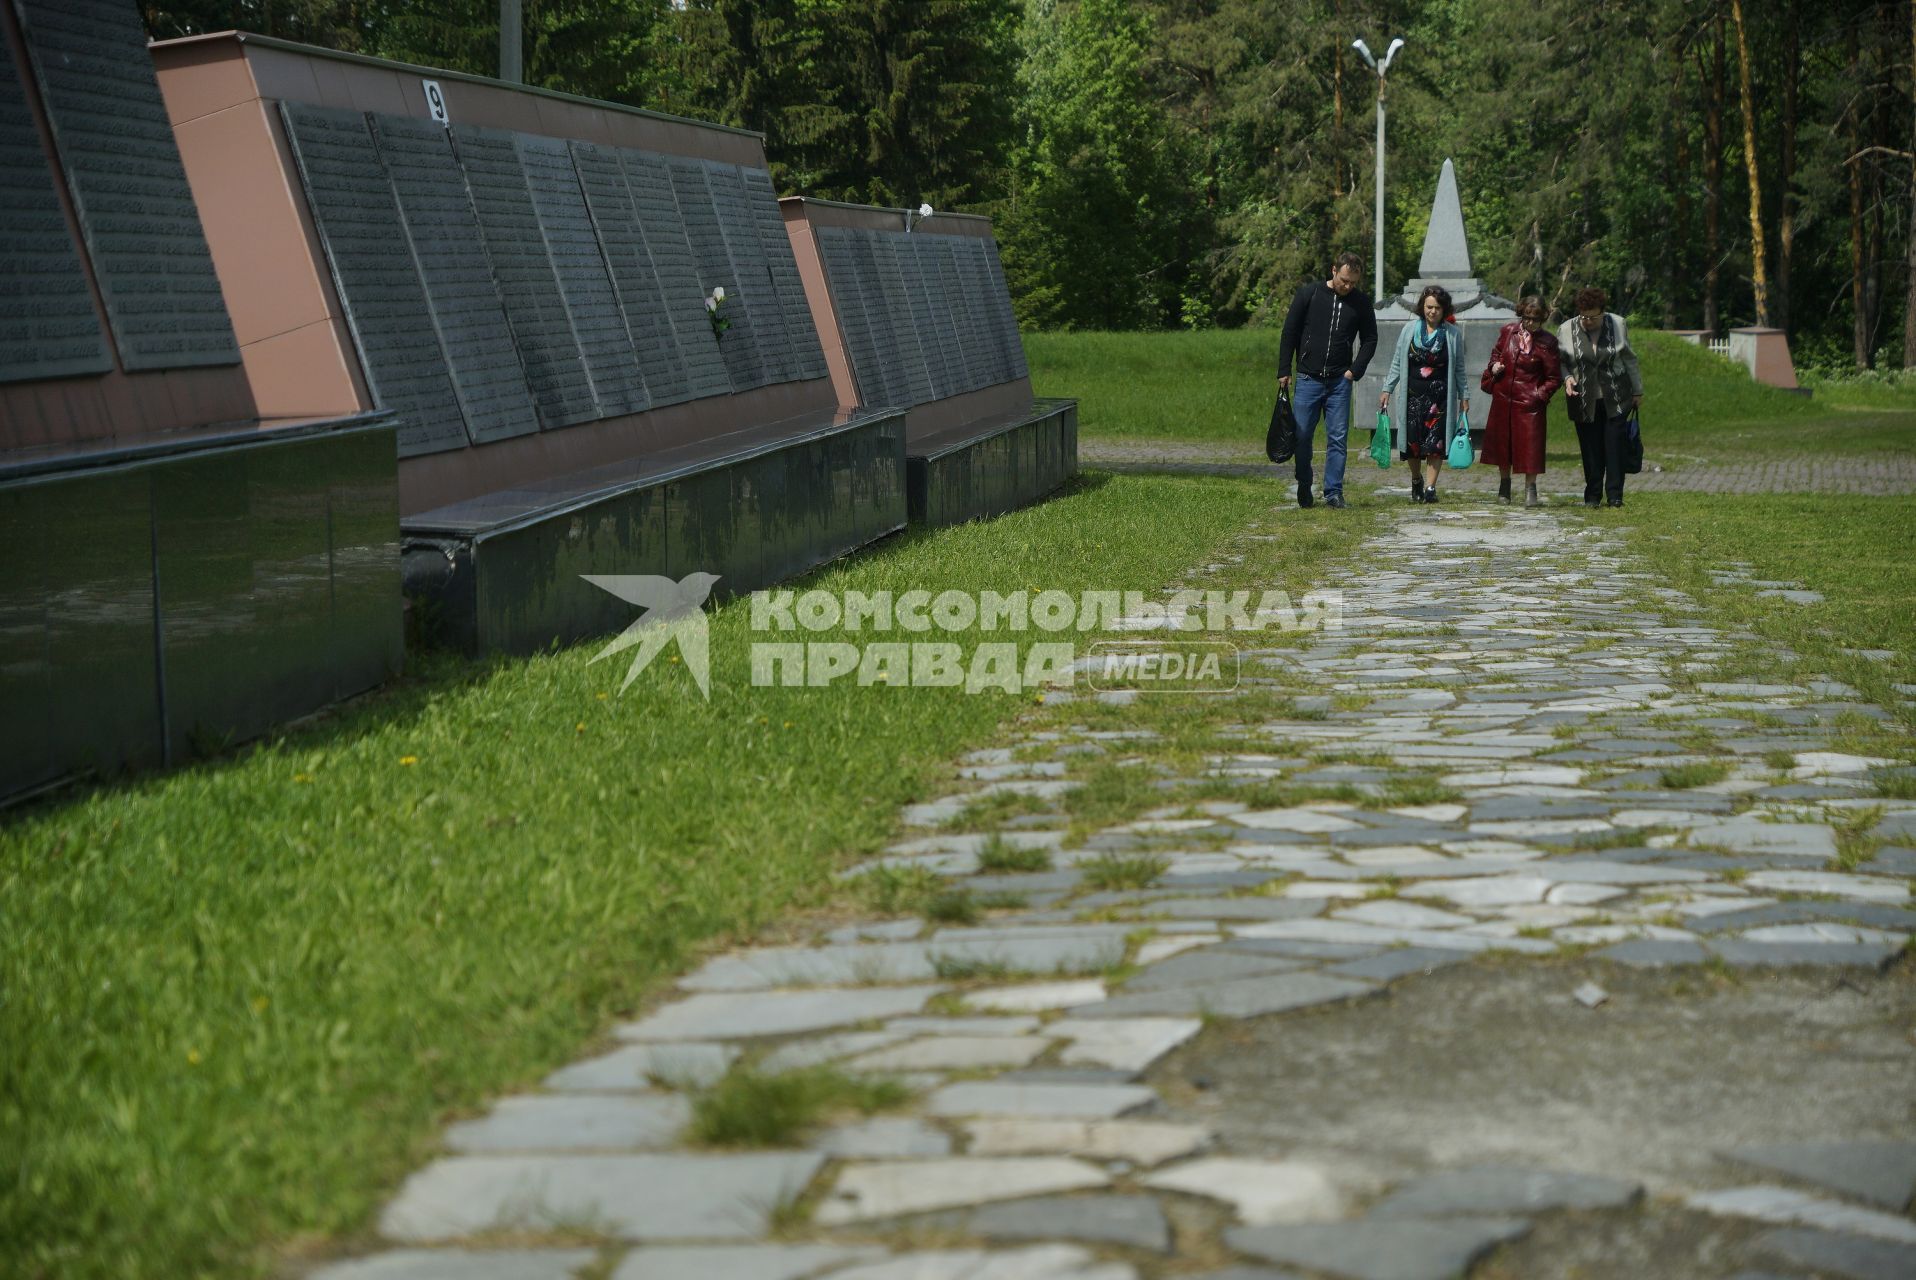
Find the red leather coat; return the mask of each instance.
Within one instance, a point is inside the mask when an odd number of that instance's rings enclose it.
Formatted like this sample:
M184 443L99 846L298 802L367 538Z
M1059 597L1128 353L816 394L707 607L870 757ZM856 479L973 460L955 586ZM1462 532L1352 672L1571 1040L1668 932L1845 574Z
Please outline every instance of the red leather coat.
M1481 462L1528 475L1545 471L1546 413L1548 403L1562 383L1558 338L1543 329L1532 335L1529 353L1518 355L1517 342L1522 323L1513 321L1502 328L1480 381L1482 389L1493 397L1481 451ZM1492 366L1503 365L1502 374L1492 374Z

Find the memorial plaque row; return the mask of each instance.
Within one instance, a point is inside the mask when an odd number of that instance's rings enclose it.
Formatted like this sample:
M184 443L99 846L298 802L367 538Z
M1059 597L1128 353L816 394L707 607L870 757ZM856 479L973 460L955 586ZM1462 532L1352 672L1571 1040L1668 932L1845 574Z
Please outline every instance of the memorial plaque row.
M374 398L414 419L401 444L402 456L456 448L781 382L822 377L827 373L769 178L764 171L516 132L282 103L281 110L330 267ZM723 286L726 332L716 335L704 299Z
M9 36L0 49L0 274L0 382L107 372L112 366L79 252L73 242L56 183L64 179L123 367L139 371L240 363L234 332L156 80L138 10L124 0L14 0L27 57L54 140L59 171L48 160Z
M985 238L823 226L818 235L835 307L847 345L860 399L866 404L906 407L1025 377L1027 369L995 242Z

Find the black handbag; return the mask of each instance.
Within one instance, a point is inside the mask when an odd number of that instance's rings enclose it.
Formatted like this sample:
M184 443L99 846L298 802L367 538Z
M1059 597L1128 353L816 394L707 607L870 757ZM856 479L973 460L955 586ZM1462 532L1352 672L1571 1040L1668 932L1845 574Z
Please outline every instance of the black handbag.
M1280 464L1290 461L1294 456L1296 445L1296 427L1290 399L1286 390L1280 387L1267 432L1266 445L1266 456L1273 464Z
M1623 471L1627 474L1640 474L1643 466L1643 447L1640 432L1640 424L1638 412L1633 409L1625 429L1622 445L1622 459Z

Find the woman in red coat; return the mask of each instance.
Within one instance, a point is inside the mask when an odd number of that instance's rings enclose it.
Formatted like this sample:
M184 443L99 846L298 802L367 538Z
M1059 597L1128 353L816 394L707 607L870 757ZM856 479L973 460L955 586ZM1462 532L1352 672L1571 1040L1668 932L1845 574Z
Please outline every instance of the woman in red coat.
M1562 382L1558 338L1543 329L1547 314L1539 297L1525 296L1516 309L1519 319L1502 328L1480 381L1482 389L1493 397L1483 441L1482 460L1501 469L1499 500L1510 502L1512 470L1523 473L1526 479L1526 507L1540 506L1535 478L1545 470L1546 406Z

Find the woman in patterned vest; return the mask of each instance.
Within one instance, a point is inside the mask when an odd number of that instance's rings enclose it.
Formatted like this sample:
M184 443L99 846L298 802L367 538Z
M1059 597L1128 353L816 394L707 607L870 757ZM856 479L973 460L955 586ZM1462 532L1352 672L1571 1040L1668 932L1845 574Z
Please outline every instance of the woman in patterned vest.
M1577 315L1560 326L1559 337L1566 398L1579 441L1585 481L1584 506L1596 508L1601 497L1612 507L1623 506L1623 453L1630 415L1643 400L1643 386L1637 356L1629 344L1624 318L1606 311L1606 294L1599 288L1585 287L1574 296Z

